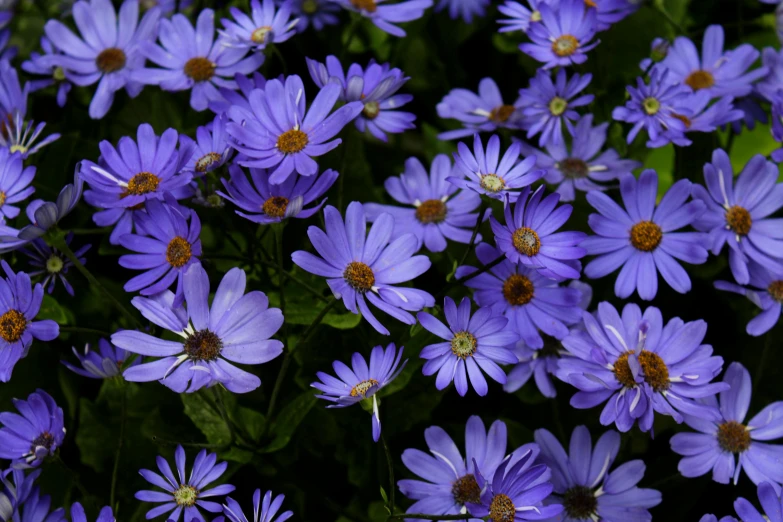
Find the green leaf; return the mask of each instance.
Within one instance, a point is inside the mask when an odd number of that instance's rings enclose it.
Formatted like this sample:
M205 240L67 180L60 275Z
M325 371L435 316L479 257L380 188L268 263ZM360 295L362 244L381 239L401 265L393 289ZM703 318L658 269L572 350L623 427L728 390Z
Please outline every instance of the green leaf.
M310 410L315 404L317 400L312 391L305 391L283 408L274 424L272 431L274 438L268 445L260 451L268 453L277 451L285 447L290 441L293 435Z
M181 399L185 408L185 413L191 420L202 432L210 444L228 445L231 441L231 433L229 428L224 421L213 400L207 400L203 393L208 390L202 390L201 392L195 393L182 394Z
M50 294L44 294L42 305L36 317L37 320L51 319L61 325L71 324L74 318L72 312L66 308L62 307Z
M81 459L83 463L100 473L107 469L107 462L114 453L116 446L114 442L117 438L114 431L107 422L107 417L95 403L83 398L79 401L79 427L76 434L75 441L80 450Z

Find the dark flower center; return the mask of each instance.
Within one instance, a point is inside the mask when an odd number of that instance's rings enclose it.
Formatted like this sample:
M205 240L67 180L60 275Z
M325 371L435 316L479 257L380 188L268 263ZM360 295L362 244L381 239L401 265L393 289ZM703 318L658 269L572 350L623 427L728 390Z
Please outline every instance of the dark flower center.
M296 129L292 129L285 132L278 137L277 146L278 149L285 154L290 154L299 152L305 148L309 141L308 135L303 131Z
M642 106L646 114L651 116L656 114L660 109L660 102L656 98L652 97L647 97L642 101Z
M734 453L741 453L747 450L751 444L751 438L750 433L743 424L735 421L728 421L718 426L717 438L719 445L724 451Z
M176 236L168 244L166 252L166 261L172 266L178 268L183 266L192 258L192 252L190 243L184 238L180 236Z
M193 360L212 361L216 359L222 350L223 346L223 342L215 333L208 329L203 329L190 334L185 341L184 346L184 352Z
M783 280L775 280L770 283L767 290L769 294L774 300L778 302L783 303Z
M374 13L377 9L377 5L375 0L350 0L351 4L356 8L360 10L363 10L370 13Z
M132 177L128 182L127 187L124 189L122 197L130 195L141 195L153 192L157 189L161 181L159 177L149 172L140 172Z
M684 82L685 83L694 90L698 90L708 88L714 85L715 81L713 76L710 72L703 70L697 70L688 75Z
M567 100L559 96L555 96L555 97L551 99L548 106L551 114L555 116L559 116L563 114L566 110L568 106Z
M639 354L637 358L643 374L644 380L652 387L655 392L661 392L667 390L670 385L668 368L662 358L656 353L646 350L642 350ZM614 373L618 381L627 388L633 388L636 384L628 360L629 355L635 353L635 350L631 350L622 354L614 363Z
M501 105L496 107L490 111L489 120L500 123L507 121L516 109L513 105Z
M650 252L656 249L660 243L663 237L662 229L655 223L651 221L642 221L631 227L630 240L632 245L638 250L646 252Z
M671 112L671 116L681 121L682 121L685 126L686 129L690 129L692 125L692 120L686 116L677 113Z
M96 65L99 70L104 73L111 73L123 69L126 63L126 55L122 49L116 48L107 48L98 54L96 58Z
M528 277L520 274L511 274L503 284L502 292L504 297L508 303L514 306L519 306L524 305L530 302L534 296L534 286Z
M473 474L466 474L466 475L456 480L452 486L452 494L456 502L460 504L473 503L479 503L481 491Z
M573 35L565 34L554 40L552 44L552 50L558 57L564 57L573 55L577 50L579 46L579 42Z
M363 116L371 120L375 119L379 115L380 111L380 107L378 101L372 101L365 103L362 112Z
M348 264L343 274L344 279L352 288L361 293L363 293L371 289L375 282L375 277L371 268L367 265L361 262L354 261Z
M725 218L728 225L735 234L742 235L746 235L750 232L752 224L752 218L748 210L740 206L735 205L728 209L725 215Z
M270 217L279 218L283 218L285 215L289 201L287 198L280 196L272 196L265 201L262 207L263 213Z
M435 199L431 199L423 202L416 208L415 215L418 221L424 224L435 223L440 223L446 218L447 212L447 207L441 200Z
M581 159L577 158L568 158L559 162L558 168L561 170L565 177L572 179L577 179L586 178L589 173L589 167L587 163Z
M487 174L481 176L480 186L489 192L496 193L502 190L505 186L505 182L502 177L495 174Z
M373 379L369 379L362 381L351 388L350 395L353 397L360 396L365 397L367 392L374 386L379 384L377 380Z
M54 436L50 433L46 431L42 433L32 441L31 448L31 452L35 453L36 448L40 447L44 447L48 452L54 443Z
M207 171L212 165L220 161L222 157L221 154L214 152L209 152L197 160L195 164L195 170L198 172L203 173Z
M541 334L545 345L537 352L539 358L552 357L561 358L561 342L555 338L545 334Z
M198 498L198 490L192 486L186 485L181 485L178 489L174 491L174 498L177 505L181 506L189 507L194 506Z
M463 360L468 357L472 357L475 353L477 349L477 340L472 334L466 331L462 331L454 334L454 336L451 342L451 349L454 355Z
M597 506L597 499L591 490L584 486L577 485L567 490L563 496L563 505L567 515L571 518L579 520L584 519L591 519L596 512Z
M514 504L510 497L504 494L495 495L490 504L489 513L489 517L492 522L514 522L516 511Z
M17 342L22 337L27 325L27 321L23 313L15 309L10 309L1 316L0 317L0 335L6 342L11 343Z
M266 39L268 34L272 31L272 26L262 26L255 29L251 34L251 39L254 43L259 44L264 43Z
M195 57L188 60L185 64L184 69L184 73L189 77L195 81L198 82L210 80L215 75L216 64L204 57Z
M530 257L538 253L541 245L539 237L537 233L528 227L522 227L515 231L512 236L512 242L517 251Z

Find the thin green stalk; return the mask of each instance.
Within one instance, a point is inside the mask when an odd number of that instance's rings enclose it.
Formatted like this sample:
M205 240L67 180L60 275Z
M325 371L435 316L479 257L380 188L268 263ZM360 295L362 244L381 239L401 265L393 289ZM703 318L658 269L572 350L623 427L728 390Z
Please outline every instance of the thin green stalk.
M233 444L236 438L232 423L230 421L227 411L220 395L220 391L217 387L213 387L212 391L215 397L215 402L217 405L217 409L224 423L229 431L230 440L229 441L229 445Z
M121 415L120 432L116 450L110 492L110 505L116 514L118 506L115 503L116 493L116 489L118 478L122 450L124 443L125 430L127 413L127 388L123 379L120 385L122 388Z
M445 520L470 520L468 519L478 518L470 514L446 515L418 514L404 513L399 514L392 514L387 517L387 522L392 520L409 519L430 520L434 521Z
M767 363L769 353L773 339L778 339L779 327L775 327L767 332L766 335L763 349L755 372L753 381L754 385L754 391L757 384L761 382L762 376Z
M482 197L481 202L479 207L478 216L472 234L470 241L458 265L459 266L463 266L468 256L473 249L478 232L482 223L482 218L487 206L486 200Z
M157 444L165 446L175 446L180 445L184 447L200 448L207 449L215 449L222 450L227 449L231 445L221 444L201 443L197 443L177 441L170 440L166 439L156 436L152 436L152 441Z
M53 457L56 462L69 474L73 485L75 485L81 494L84 498L88 498L89 493L86 489L82 484L78 474L65 463L57 452Z
M281 271L282 275L299 285L310 293L316 298L323 302L327 302L330 300L328 298L322 295L322 293L304 281L295 276L289 272ZM267 261L262 260L258 262L263 265L268 267L278 269L277 265Z
M277 263L278 288L280 300L280 309L285 317L285 309L286 305L284 287L284 273L285 273L283 265L283 237L285 222L273 225L276 238L276 251L275 255Z
M72 326L60 326L59 329L61 333L75 333L92 334L107 338L112 335L108 332L96 329Z
M355 36L357 31L357 29L362 20L362 16L357 14L352 14L352 19L347 31L347 36L343 39L342 44L343 46L340 55L340 62L344 61Z
M679 23L673 19L669 13L662 7L655 2L653 2L655 9L679 34L683 35L687 35L687 33L683 27Z
M283 56L277 46L273 44L267 46L270 50L273 55L278 58L281 63L284 75L287 75L287 64Z
M390 513L394 513L395 507L395 485L393 463L391 452L382 432L380 438L383 446L387 464L389 476L388 508Z
M505 255L501 255L480 269L462 278L456 279L453 280L442 289L436 296L436 301L445 295L453 287L461 285L470 280L488 271L498 265L505 259Z

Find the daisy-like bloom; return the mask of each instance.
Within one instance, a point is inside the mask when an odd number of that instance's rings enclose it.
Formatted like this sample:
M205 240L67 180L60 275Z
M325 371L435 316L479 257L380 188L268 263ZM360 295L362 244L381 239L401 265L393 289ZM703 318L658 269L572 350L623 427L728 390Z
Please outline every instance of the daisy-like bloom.
M654 170L648 169L641 174L638 180L630 173L621 178L620 187L625 210L603 193L595 191L587 193L587 200L599 213L588 216L588 223L595 234L581 243L589 255L598 256L585 266L585 274L592 279L604 277L622 266L615 283L615 294L625 300L636 290L642 300L652 300L658 292L658 272L671 288L680 293L687 293L691 288L690 278L677 260L693 264L701 264L707 261L706 235L696 232L675 232L681 228L690 225L704 212L706 205L698 200L687 202L691 192L692 183L684 178L671 186L656 207L658 176Z
M749 276L749 288L725 281L715 281L714 285L717 289L736 293L744 296L762 310L759 314L748 323L745 331L752 336L760 336L772 329L777 323L780 317L783 304L783 269L771 271L752 261L748 266Z
M229 143L226 127L228 120L225 115L218 115L208 124L197 128L195 142L186 136L180 136L180 140L192 142L193 153L185 169L194 172L194 176L202 176L222 166L230 159L234 151Z
M417 449L406 449L402 454L402 461L409 470L423 480L413 479L398 480L398 487L402 493L416 502L408 508L407 513L428 513L436 515L454 515L466 512L465 504L469 502L476 503L480 502L480 490L476 478L476 463L484 474L492 474L506 456L507 440L507 430L505 422L495 420L487 431L479 415L469 417L465 427L465 458L445 430L437 426L431 426L424 431L424 436L431 455ZM474 518L469 522L476 522Z
M0 147L9 149L11 153L20 153L25 160L29 155L37 152L43 147L60 138L60 133L50 134L36 145L36 141L41 134L47 123L41 122L36 125L34 121L24 121L21 114L17 113L9 123L5 124L4 132L0 132Z
M478 395L485 396L489 389L482 370L491 378L504 385L507 377L498 364L511 364L516 362L516 358L507 347L519 340L519 335L511 329L506 328L509 322L505 316L495 313L491 307L481 307L471 316L471 303L469 298L463 298L458 307L450 297L444 299L444 312L448 327L428 312L419 312L416 317L425 329L445 341L426 346L421 352L420 357L427 360L421 372L428 376L437 373L436 388L440 390L444 389L453 381L459 394L464 397L469 389L468 380Z
M378 64L372 61L364 69L356 63L352 64L345 74L338 59L331 55L326 58L325 64L307 58L308 69L313 80L321 89L331 81L338 80L344 89L339 100L350 102L363 102L363 109L353 123L360 132L367 130L374 136L383 141L387 141L386 133L401 133L414 127L415 114L396 110L411 101L414 96L407 94L394 94L409 80L399 68L390 68L389 64Z
M264 49L267 44L281 43L291 38L297 31L298 18L291 19L291 5L287 2L282 2L276 12L275 0L263 0L263 4L258 0L250 0L250 15L233 6L229 9L234 20L223 18L222 22L224 29L218 32L226 39L225 45L232 47L258 51Z
M199 257L202 252L200 237L201 223L196 212L178 206L174 200L170 198L166 203L156 199L149 199L145 206L146 213L139 213L137 217L137 228L145 234L125 234L118 239L120 244L135 253L123 255L119 259L120 266L134 270L143 270L143 273L130 279L123 287L127 292L139 291L142 296L151 296L166 290L176 281L176 290L173 306L178 307L184 299L183 277L191 265L200 265Z
M89 116L94 119L99 119L106 115L113 102L115 92L124 88L132 98L139 94L143 86L133 75L143 66L145 59L139 49L146 43L154 40L160 15L160 9L151 9L139 20L139 5L137 0L126 0L122 3L118 16L110 0L83 0L75 3L73 7L74 20L81 36L76 35L59 20L49 20L44 27L45 34L59 52L47 54L40 58L40 66L60 67L66 79L76 85L87 86L99 82L89 108Z
M36 190L31 185L37 169L33 166L24 167L22 154L12 152L7 148L2 147L0 151L0 217L7 219L12 219L19 215L20 211L19 207L14 205L28 198Z
M75 502L71 507L71 522L89 522L83 507L79 502ZM113 514L111 506L104 506L100 511L98 516L95 520L95 522L115 522L115 518Z
M496 135L492 135L487 143L486 152L479 134L474 134L473 152L462 141L458 145L458 152L454 154L455 166L466 179L462 177L451 176L446 179L457 187L468 190L507 202L512 195L518 194L517 190L527 187L544 176L547 172L543 170L533 170L537 158L530 156L519 162L521 148L521 144L517 142L511 144L501 158L500 138Z
M553 500L561 502L564 508L560 520L564 522L576 522L588 520L599 520L607 522L625 522L631 520L653 520L648 509L661 503L662 497L658 490L638 488L637 483L643 478L646 466L642 460L633 460L620 465L613 471L609 471L620 449L620 434L615 431L607 431L600 436L593 449L590 433L585 426L577 426L572 433L568 453L554 435L546 429L535 430L535 440L541 449L539 460L551 468L554 491Z
M780 219L769 218L783 205L783 183L777 183L778 167L760 155L754 156L746 165L734 183L733 169L728 156L721 148L713 151L712 162L704 165L705 187L697 184L692 186L692 197L705 203L706 211L692 224L695 228L708 234L708 245L714 255L718 255L726 243L729 247L729 264L736 282L743 285L750 283L749 262L754 261L771 271L783 271L783 229Z
M166 514L166 521L177 522L184 513L184 522L206 522L199 508L211 513L220 513L223 509L219 503L208 499L229 494L237 488L231 484L222 484L208 489L204 489L223 475L229 463L225 462L217 463L217 453L209 453L204 449L197 455L189 475L186 474L186 453L180 444L175 450L176 478L167 460L158 455L156 461L160 474L148 469L138 471L145 480L164 491L150 490L142 490L135 493L135 498L145 502L163 503L161 505L150 510L146 514L147 520Z
M712 346L701 344L708 325L702 320L686 322L676 317L664 325L660 309L649 306L644 312L635 304L626 304L621 315L611 304L603 302L598 305L597 315L583 312L584 330L574 331L563 340L563 345L574 357L561 358L558 377L580 390L571 398L571 406L580 409L590 408L607 401L599 418L602 425L615 424L619 431L627 433L638 419L640 430L646 432L652 429L654 412L673 417L680 424L684 413L713 421L721 420L717 410L692 400L712 395L729 388L726 384L709 382L721 372L723 358L712 355Z
M446 249L448 239L461 243L470 243L471 229L476 223L477 215L474 211L480 204L480 196L473 191L465 190L457 193L457 187L447 181L454 169L448 156L440 154L434 158L428 175L426 169L416 157L406 159L404 172L398 177L388 177L384 184L388 194L399 203L408 206L402 207L369 203L364 205L368 220L372 223L387 212L395 218L392 239L396 239L406 234L413 234L430 252L440 252Z
M647 72L653 65L662 61L666 57L671 46L671 42L663 38L657 37L652 40L650 53L649 57L645 58L640 62L639 67L642 71Z
M66 361L61 361L62 364L75 373L82 376L95 379L108 379L116 376L120 374L121 367L131 354L123 349L113 346L108 340L101 338L98 343L99 352L90 350L90 345L86 343L83 353L79 353L75 347L71 347L73 352L82 367L80 368ZM137 357L131 364L131 367L141 363L142 357Z
M691 113L690 117L675 112L671 115L682 121L685 126L684 130L665 131L655 139L651 139L648 143L648 147L655 148L663 146L671 142L679 146L688 146L692 142L682 134L697 132L711 133L726 124L739 121L745 117L744 111L735 108L732 97L728 96L720 98L714 103L709 105L712 98L708 92L702 90L696 92L687 99L686 105Z
M304 32L311 24L316 31L320 31L325 27L329 25L336 25L339 20L337 15L340 11L340 7L336 3L329 0L278 0L278 5L289 2L293 17L294 16L299 19L296 29L298 33Z
M520 97L515 105L523 108L523 128L527 130L528 139L540 134L539 139L539 146L543 147L549 144L560 145L564 144L563 133L563 125L573 137L574 132L573 121L578 119L579 115L574 109L591 103L595 96L590 94L577 95L587 87L592 79L592 74L580 75L576 73L569 79L563 67L557 73L554 83L549 71L539 69L535 77L531 78L529 88L519 90Z
M439 139L446 140L470 136L480 132L492 132L499 128L508 128L515 129L519 128L523 111L514 105L504 103L501 93L495 81L490 77L480 80L477 94L465 88L452 89L437 105L436 109L439 117L446 119L456 119L463 123L464 128L445 132L438 135Z
M397 350L394 343L390 343L385 349L380 345L373 348L368 365L364 357L358 352L354 353L351 360L351 368L339 361L334 361L332 365L337 378L323 372L317 372L318 382L314 382L310 385L323 393L315 397L334 403L326 408L341 408L350 406L363 401L371 402L372 416L372 435L375 442L379 440L381 433L381 423L379 415L379 404L377 398L377 393L396 378L403 369L407 363L407 359L400 365L403 347Z
M551 0L525 0L527 5L511 0L506 0L504 4L497 6L498 11L509 18L497 20L501 27L497 32L504 33L502 32L520 31L526 33L531 25L541 21L541 14L538 8L539 5L547 3Z
M32 277L43 276L42 285L49 294L53 293L56 281L60 281L69 295L74 296L74 291L66 277L69 270L73 265L70 259L57 249L48 245L42 238L38 238L30 243L32 249L22 249L22 252L30 258L29 264L36 269L28 275ZM85 253L92 247L87 244L73 252L82 264L86 263ZM66 245L70 245L74 234L70 232L64 238Z
M63 507L50 512L51 504L51 497L48 495L42 495L39 487L35 486L30 493L24 502L17 506L16 510L13 515L9 516L8 520L20 520L24 522L66 522L66 515Z
M480 17L484 17L486 13L486 9L489 4L489 0L439 0L435 10L437 13L447 9L450 17L453 21L460 17L467 24L471 24L474 16Z
M59 336L59 325L54 321L49 319L37 321L35 319L40 309L43 298L43 289L41 284L32 285L29 275L23 272L15 273L5 260L0 260L0 265L5 273L6 277L0 279L0 343L0 382L9 382L15 364L22 358L26 356L34 338L43 341L51 341Z
M588 10L595 10L596 14L597 31L604 31L610 28L612 24L616 23L620 21L637 10L642 2L633 2L629 0L584 0L584 4Z
M40 44L44 54L34 51L30 53L30 58L21 64L21 68L25 71L31 74L43 77L39 79L34 79L28 82L30 93L53 86L57 86L56 100L59 107L64 107L67 101L67 97L73 86L73 84L66 78L65 71L62 67L53 64L50 59L45 58L45 56L61 53L46 36L42 36L40 40Z
M299 76L291 75L286 78L284 83L278 79L269 80L263 89L255 89L249 93L250 110L236 105L230 107L227 113L231 121L227 126L227 130L234 142L234 147L245 156L238 161L243 166L261 168L274 168L269 182L279 185L295 172L307 177L317 174L318 166L313 157L321 156L341 144L341 139L331 139L363 110L364 105L360 102L350 102L329 115L343 90L339 84L329 83L319 91L309 109L305 112L306 100L303 83Z
M432 264L426 255L412 255L420 248L414 234L406 234L390 242L394 226L394 217L388 214L379 215L367 234L365 211L361 203L352 201L347 207L345 223L336 207L328 206L324 209L325 231L311 225L306 232L321 258L303 250L292 253L292 261L305 271L327 278L327 283L336 299L341 299L348 310L355 314L360 313L380 334L389 335L389 331L378 320L369 309L366 301L404 324L415 325L416 319L410 312L434 306L434 297L423 290L395 285L414 279L429 269Z
M684 84L694 91L707 90L712 97L729 96L741 97L752 92L752 83L766 75L768 71L767 67L761 67L749 72L748 70L759 57L760 53L750 44L743 44L730 51L724 51L724 31L721 25L711 25L706 29L703 39L701 60L695 45L689 38L682 36L676 38L661 65L670 72L668 81Z
M316 176L290 176L282 184L274 185L269 182L270 172L264 169L249 168L251 183L245 173L238 165L231 165L229 168L230 180L221 179L227 193L219 191L216 193L240 208L237 214L253 222L261 224L277 223L289 218L307 219L319 211L326 201L326 197L310 208L304 208L325 194L338 178L338 172L329 169Z
M18 511L21 505L25 503L32 494L37 494L38 487L34 485L43 470L39 468L31 471L26 469L16 468L11 467L0 473L0 519L7 521L12 520L12 514Z
M226 503L223 508L223 512L231 522L283 522L293 516L293 512L289 510L278 514L286 495L277 495L274 498L271 491L267 491L264 495L262 501L260 489L256 489L253 495L253 515L249 518L245 515L238 502L229 497L226 498Z
M27 400L14 399L14 405L20 414L8 412L0 413L0 422L3 426L0 430L0 458L11 460L18 467L36 467L40 465L45 457L53 454L62 443L65 436L65 430L63 420L63 410L57 405L52 397L43 390L40 389L28 396Z
M710 421L688 415L683 416L685 423L700 433L683 432L675 434L670 441L672 451L685 457L679 461L678 469L684 477L695 477L703 475L711 470L713 480L727 485L731 480L736 485L743 468L753 483L757 485L765 481L783 483L783 469L778 465L783 456L783 445L763 442L783 438L783 401L774 402L765 407L745 425L744 421L750 405L752 388L750 374L739 362L732 362L726 371L722 382L731 388L720 392L720 400L713 396L705 397L702 402L720 412L720 419Z
M126 330L113 333L111 343L132 353L161 358L125 370L123 376L127 381L146 382L157 380L177 393L190 392L219 383L234 393L246 393L259 387L261 382L258 377L231 364L263 364L282 354L283 343L269 338L283 325L283 315L279 309L268 307L268 299L262 291L252 291L245 295L246 273L238 268L231 269L223 278L209 307L209 282L207 274L200 264L193 264L185 274L183 283L186 308L174 306L174 294L167 290L150 298L134 297L131 303L151 322L182 337L182 342L159 339L142 332Z
M691 90L682 84L674 84L668 79L669 71L660 67L654 67L650 74L649 83L645 83L642 77L637 78L637 87L627 86L630 98L624 106L616 107L612 113L613 119L634 124L627 137L627 143L631 143L642 129L646 130L650 139L647 146L662 146L669 142L679 143L686 145L690 143L683 135L686 128L686 119L694 115L689 106ZM661 141L659 137L666 137Z
M587 53L598 45L599 41L592 41L597 29L595 9L585 9L585 0L560 0L558 6L551 6L546 3L540 2L538 7L542 22L530 26L527 33L532 42L520 44L520 50L540 62L544 63L544 69L550 69L560 66L565 67L575 64L584 63L587 59Z
M549 143L543 151L520 141L522 155L536 157L536 168L546 170L544 180L550 184L557 185L555 192L561 195L561 201L568 202L575 200L576 189L586 192L594 190L605 190L606 186L601 184L617 179L641 166L638 161L622 159L614 149L603 150L607 137L608 122L593 127L593 114L588 114L581 118L575 126L570 146L565 143Z
M528 268L537 269L541 276L553 279L579 279L581 265L578 260L586 255L586 250L578 245L588 236L581 232L556 232L570 217L573 207L567 204L556 207L561 195L555 193L543 197L545 187L541 186L530 196L530 187L525 188L519 195L513 205L506 205L504 211L505 225L502 225L492 216L490 222L497 246L512 263L519 263Z
M214 11L210 9L204 9L199 14L195 28L184 14L174 14L171 20L165 19L160 20L159 39L161 46L149 41L142 44L141 50L148 59L161 68L140 68L134 72L134 78L141 83L159 85L163 90L170 91L191 90L190 105L196 111L206 110L211 100L222 100L217 87L236 88L233 78L236 73L249 74L259 68L265 59L263 53L254 53L246 57L247 49L242 47L229 47L223 39L215 40Z
M209 103L209 109L217 115L221 115L227 112L232 105L237 105L248 111L252 110L248 99L251 91L256 88L261 89L265 88L266 80L263 75L256 71L250 76L246 76L239 74L234 74L234 80L236 84L236 89L221 87L218 90L221 96L220 100L211 100Z
M767 74L759 81L754 85L755 91L770 103L774 102L783 85L783 52L778 51L771 47L767 47L762 50L761 55L763 65L767 68Z
M7 123L12 121L16 114L20 114L24 117L27 110L27 100L28 88L23 90L18 78L18 74L16 70L7 59L0 59L0 129L3 129Z
M383 31L397 37L406 37L406 32L395 24L402 22L408 22L421 18L425 10L433 5L433 0L405 0L395 3L385 3L387 0L333 0L345 9L358 13L371 20L374 25Z
M778 485L770 482L764 482L758 486L757 491L759 502L763 509L761 513L747 500L741 497L734 502L735 511L742 522L783 522L783 499L781 496Z

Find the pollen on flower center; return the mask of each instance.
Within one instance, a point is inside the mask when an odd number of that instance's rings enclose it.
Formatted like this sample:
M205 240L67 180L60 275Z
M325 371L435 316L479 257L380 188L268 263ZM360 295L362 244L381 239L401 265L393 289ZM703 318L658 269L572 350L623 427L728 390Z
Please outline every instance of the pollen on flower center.
M415 215L418 221L424 224L437 223L443 222L447 214L447 207L440 199L431 199L423 202L416 208Z
M212 165L220 161L222 157L221 154L214 152L209 152L197 160L195 164L195 168L196 172L203 173L207 171Z
M264 43L266 39L268 34L272 31L272 26L262 26L255 29L251 34L251 39L254 43L259 44Z
M495 193L499 192L505 188L505 182L502 177L495 174L487 174L481 176L480 185L481 187L489 192Z
M56 274L60 272L64 267L64 263L62 259L59 255L53 254L46 260L46 269L48 273L52 274Z
M645 382L649 384L655 392L661 392L667 390L670 385L668 368L662 358L656 353L646 350L642 350L637 357ZM621 384L627 388L636 387L636 383L627 358L636 351L630 350L620 355L614 364L614 373L616 378Z
M577 51L579 44L577 38L569 34L565 34L554 40L552 44L552 50L557 56L562 57L571 56Z
M735 234L742 235L746 235L750 232L752 224L752 218L748 210L740 206L735 205L729 208L725 214L726 221L729 227Z
M8 343L13 343L18 341L22 337L27 325L27 321L23 313L15 309L10 309L1 316L0 317L0 336Z
M751 438L750 433L743 424L735 421L729 421L718 425L717 438L720 448L727 452L736 453L741 453L747 450L751 444Z
M507 121L516 109L513 105L501 105L494 108L490 111L489 120L501 123Z
M504 297L508 303L514 306L519 306L524 305L531 301L534 296L534 286L528 277L520 274L511 274L503 284L502 292Z
M568 106L567 100L558 96L556 96L551 99L548 106L551 114L555 116L559 116L563 114L566 110Z
M593 492L588 487L578 485L566 490L563 496L563 505L566 513L570 518L579 520L584 519L590 519L596 512L598 504L597 500Z
M285 132L279 136L276 145L279 150L285 154L290 154L299 152L305 148L309 141L308 135L303 131L296 129L292 129Z
M540 11L536 10L532 12L530 16L530 21L533 22L538 22L542 19Z
M192 360L201 361L211 361L217 359L223 348L223 342L215 333L208 329L203 329L188 335L184 345L184 351Z
M356 8L360 10L363 10L369 13L374 13L377 9L377 5L375 0L350 0L351 4Z
M556 165L561 171L566 178L577 179L586 178L589 173L589 167L587 163L581 159L577 158L566 158Z
M363 293L371 289L375 282L375 277L373 271L369 266L361 262L354 261L348 264L343 274L344 280L356 291Z
M198 82L210 80L215 75L216 64L204 57L195 57L188 60L185 64L184 69L184 73L189 77L195 81Z
M368 119L373 120L379 115L380 111L380 104L376 101L372 101L365 103L362 111L362 115Z
M316 0L304 0L301 5L302 11L306 14L314 14L318 8L318 4Z
M642 105L644 110L646 114L651 116L656 114L660 109L660 102L656 98L652 97L648 97L643 100Z
M280 196L272 196L265 201L262 207L263 213L270 217L279 218L283 218L285 215L289 201L287 198Z
M464 331L454 333L454 336L451 341L451 349L454 355L461 359L473 356L477 350L477 340L471 333Z
M7 197L6 192L4 191L0 191L0 207L1 207L5 204Z
M123 69L126 63L126 55L124 51L118 48L107 48L98 54L96 58L96 65L99 70L104 73L111 73Z
M775 280L770 283L767 290L770 296L779 303L783 303L783 280Z
M196 501L198 498L198 490L192 486L186 485L181 485L178 489L174 491L174 497L175 501L178 506L182 506L189 507L195 505Z
M516 508L511 498L504 494L496 494L493 498L490 504L489 517L492 522L514 522L516 512Z
M522 227L515 231L512 236L512 242L517 251L530 257L537 254L539 252L541 245L540 239L537 233L533 230L527 227Z
M140 172L132 177L128 182L127 187L124 191L124 197L128 195L141 195L153 192L157 189L161 181L159 177L149 172Z
M365 397L367 392L374 386L379 384L377 380L373 379L368 379L360 382L352 387L350 394L353 397L359 396Z
M650 252L656 249L659 245L663 237L663 232L659 225L651 221L642 221L632 226L630 234L630 243L638 250L646 252Z
M183 266L192 258L192 251L190 243L184 238L180 236L176 236L168 244L166 252L166 261L172 266L178 268Z
M452 494L456 502L460 504L473 503L479 503L481 491L473 474L466 474L455 481L452 485Z
M689 74L683 82L694 90L698 90L708 88L714 85L715 81L713 76L710 72L703 70L697 70Z

